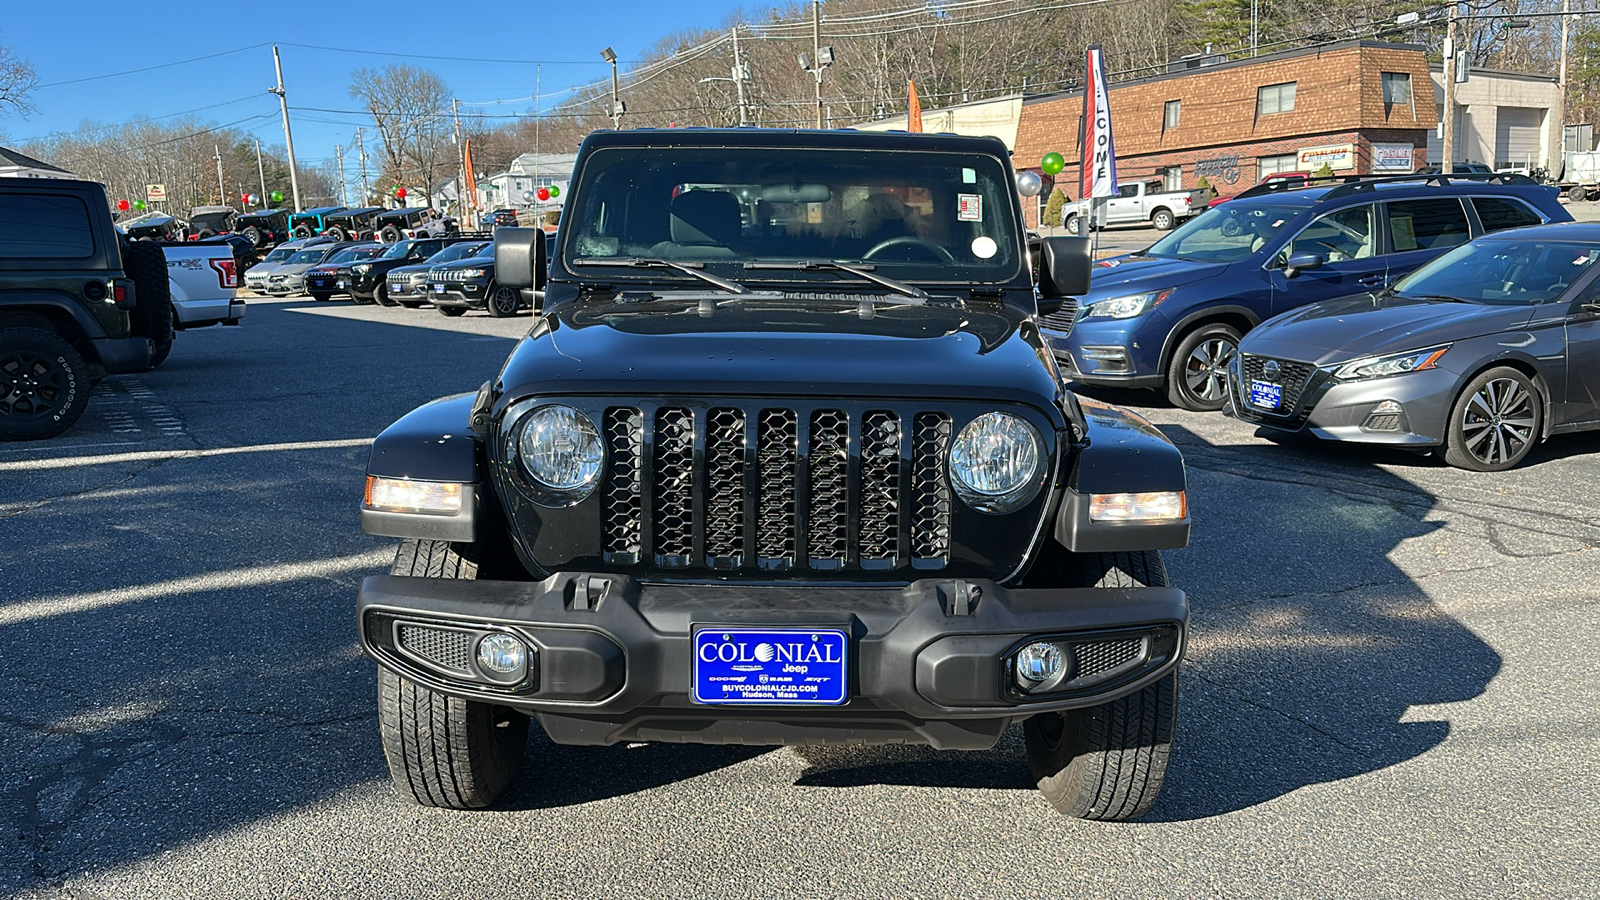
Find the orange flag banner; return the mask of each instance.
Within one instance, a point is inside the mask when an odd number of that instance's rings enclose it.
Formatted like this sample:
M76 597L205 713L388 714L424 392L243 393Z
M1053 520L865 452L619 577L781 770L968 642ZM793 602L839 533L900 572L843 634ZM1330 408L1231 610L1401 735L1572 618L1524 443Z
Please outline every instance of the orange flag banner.
M462 179L463 196L461 200L463 209L475 212L476 207L475 177L473 168L470 138L465 141L464 148L464 163L466 170ZM474 223L471 227L476 227Z
M914 79L908 79L909 93L908 131L915 133L923 133L921 107L915 86Z

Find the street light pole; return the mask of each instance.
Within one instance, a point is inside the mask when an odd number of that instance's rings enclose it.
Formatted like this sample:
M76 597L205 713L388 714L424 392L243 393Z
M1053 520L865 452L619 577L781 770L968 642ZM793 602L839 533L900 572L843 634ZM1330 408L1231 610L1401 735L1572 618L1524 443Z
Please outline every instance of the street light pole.
M617 56L611 47L606 47L601 52L602 59L610 63L612 72L611 82L612 86L612 102L611 117L613 121L613 130L620 130L620 119L624 111L624 107L619 98L619 84L618 77Z
M227 205L227 193L224 186L222 160L219 145L214 145L214 158L216 166L219 188L219 205Z
M813 0L813 51L812 60L815 79L815 127L820 130L824 127L824 114L821 90L823 66L820 59L820 0Z
M738 39L738 30L736 26L732 31L734 62L732 76L736 85L739 116L739 124L742 128L747 125L747 107L744 87L745 71L740 58Z
M281 57L275 43L273 47L277 84L274 88L269 88L268 92L277 95L280 101L293 198L295 212L300 213L302 209L294 149L282 72Z
M1444 46L1444 92L1443 133L1441 139L1441 173L1447 175L1453 173L1455 148L1454 134L1456 83L1456 57L1457 21L1459 13L1459 3L1452 1L1448 15L1447 34Z

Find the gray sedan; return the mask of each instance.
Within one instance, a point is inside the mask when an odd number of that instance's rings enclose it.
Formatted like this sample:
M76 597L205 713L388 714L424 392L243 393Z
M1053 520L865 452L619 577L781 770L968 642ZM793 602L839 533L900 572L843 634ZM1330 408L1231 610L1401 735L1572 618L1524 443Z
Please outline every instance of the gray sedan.
M1230 415L1271 429L1305 431L1322 439L1396 445L1439 452L1450 465L1477 471L1500 471L1519 464L1537 442L1553 434L1600 428L1600 265L1600 223L1562 223L1493 233L1456 248L1378 294L1363 294L1309 305L1270 319L1244 337L1229 370Z

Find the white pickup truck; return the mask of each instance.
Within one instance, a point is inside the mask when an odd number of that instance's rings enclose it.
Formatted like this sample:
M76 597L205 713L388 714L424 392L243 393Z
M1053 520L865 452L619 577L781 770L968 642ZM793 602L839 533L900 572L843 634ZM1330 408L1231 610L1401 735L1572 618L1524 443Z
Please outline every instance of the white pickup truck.
M1117 196L1103 199L1100 210L1095 211L1093 224L1095 228L1118 224L1148 223L1159 230L1170 230L1183 221L1206 210L1210 194L1204 190L1182 191L1162 191L1160 181L1121 184ZM1091 215L1091 201L1086 199L1069 203L1064 207L1062 225L1073 235L1084 234Z
M238 325L245 313L245 301L236 296L240 281L233 245L221 240L161 244L167 263L174 317L174 330L183 330L218 324Z

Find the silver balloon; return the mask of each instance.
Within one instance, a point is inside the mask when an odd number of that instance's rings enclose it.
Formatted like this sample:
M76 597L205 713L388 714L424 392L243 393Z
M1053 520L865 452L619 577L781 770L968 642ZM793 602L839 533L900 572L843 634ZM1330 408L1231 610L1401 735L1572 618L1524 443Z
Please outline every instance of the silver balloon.
M523 192L522 197L526 203L532 203L537 200L537 196L533 191L529 190Z
M1016 176L1016 184L1019 195L1030 197L1038 196L1043 188L1043 181L1038 173L1031 171L1023 171Z

